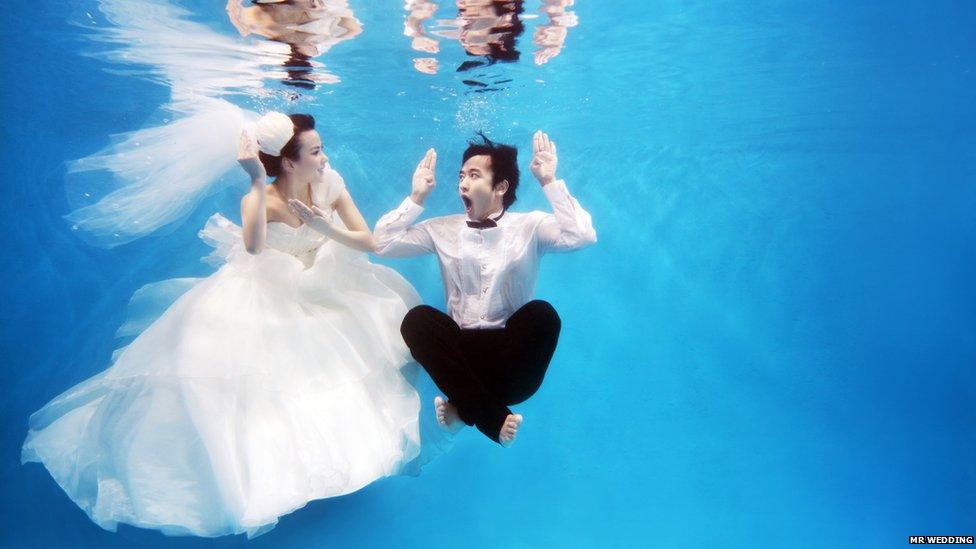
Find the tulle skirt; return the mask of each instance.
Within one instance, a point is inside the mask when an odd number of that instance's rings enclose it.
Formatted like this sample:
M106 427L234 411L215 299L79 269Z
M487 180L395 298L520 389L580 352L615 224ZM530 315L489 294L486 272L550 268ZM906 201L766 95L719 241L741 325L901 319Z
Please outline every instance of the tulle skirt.
M259 534L274 526L279 517L313 500L352 492L379 478L398 473L420 453L419 398L412 381L416 371L398 330L403 314L420 300L410 285L392 270L368 262L366 256L330 242L321 246L310 268L292 256L272 249L255 256L224 249L226 263L213 275L197 282L116 355L110 368L61 394L31 417L29 434L23 448L23 461L41 461L61 487L98 525L113 531L120 522L176 534L213 536L236 533ZM211 225L212 237L229 242L238 237ZM156 288L148 288L139 298L152 303Z

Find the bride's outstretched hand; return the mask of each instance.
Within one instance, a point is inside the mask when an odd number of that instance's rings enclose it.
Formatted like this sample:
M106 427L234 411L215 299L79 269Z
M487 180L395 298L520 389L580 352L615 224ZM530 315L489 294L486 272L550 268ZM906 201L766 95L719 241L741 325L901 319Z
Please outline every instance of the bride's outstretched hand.
M238 152L238 162L245 171L250 176L252 183L257 182L263 183L266 178L266 173L263 165L260 161L257 153L258 149L255 143L251 139L246 130L243 130L241 134Z
M288 203L291 210L296 215L307 225L318 232L327 235L331 234L332 224L326 217L326 213L316 206L309 207L309 206L297 199L290 199Z

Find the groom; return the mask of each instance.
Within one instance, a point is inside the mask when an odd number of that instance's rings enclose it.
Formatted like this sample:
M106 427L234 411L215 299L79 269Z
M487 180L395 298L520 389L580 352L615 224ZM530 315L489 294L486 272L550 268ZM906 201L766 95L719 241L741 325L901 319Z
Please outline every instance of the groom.
M445 216L414 223L435 184L436 151L430 148L414 172L411 196L378 221L373 235L378 256L399 257L437 253L446 293L449 315L424 304L409 311L402 322L401 333L414 358L426 369L435 383L449 399L435 398L436 415L442 427L455 432L465 424L474 425L488 437L508 447L514 440L523 416L512 413L507 406L525 401L538 390L554 351L560 330L560 319L550 303L532 299L540 257L547 251L572 251L596 242L590 216L569 193L564 182L556 178L556 147L541 130L533 136L533 157L530 168L552 206L553 214L537 211L519 213L507 211L515 200L519 179L516 148L483 138L481 143L469 143L460 172L458 190L465 214Z

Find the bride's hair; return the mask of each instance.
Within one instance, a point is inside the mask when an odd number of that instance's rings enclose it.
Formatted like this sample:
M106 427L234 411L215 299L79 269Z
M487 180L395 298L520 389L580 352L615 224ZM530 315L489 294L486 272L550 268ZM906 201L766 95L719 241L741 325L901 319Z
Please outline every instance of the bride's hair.
M273 156L263 152L259 151L258 156L265 168L267 175L271 177L277 177L281 172L283 158L288 158L293 160L297 160L299 156L299 151L298 136L303 132L315 129L315 120L311 115L305 114L292 114L288 115L294 126L294 132L292 136L289 140L282 148L278 156Z

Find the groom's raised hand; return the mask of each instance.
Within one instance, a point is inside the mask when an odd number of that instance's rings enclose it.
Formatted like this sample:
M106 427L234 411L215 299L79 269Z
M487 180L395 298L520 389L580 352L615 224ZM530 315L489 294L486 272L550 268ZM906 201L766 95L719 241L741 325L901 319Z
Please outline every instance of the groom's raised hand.
M426 153L422 160L418 164L413 174L411 200L418 205L422 205L426 198L436 185L435 175L437 154L435 150L431 148Z
M548 135L540 130L533 135L533 158L530 165L530 168L533 174L543 187L555 180L555 176L558 159L555 144L549 139Z

